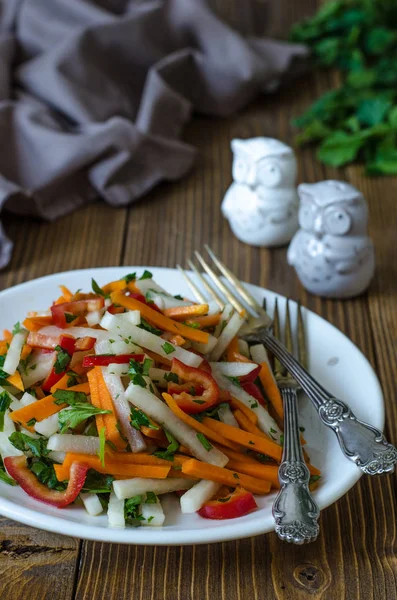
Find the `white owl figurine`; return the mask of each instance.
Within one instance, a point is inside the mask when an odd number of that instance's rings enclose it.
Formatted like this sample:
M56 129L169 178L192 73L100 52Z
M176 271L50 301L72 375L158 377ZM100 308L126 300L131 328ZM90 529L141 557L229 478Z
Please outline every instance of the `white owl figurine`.
M233 233L243 242L251 245L270 247L285 245L289 242L298 228L298 212L299 202L296 186L297 166L295 157L291 148L278 140L270 138L259 137L245 140L236 138L230 143L234 155L232 172L233 182L225 194L221 207L224 217L228 219Z
M300 229L293 238L288 249L288 261L295 269L302 284L309 292L321 296L333 298L346 298L359 295L367 288L373 276L375 267L374 250L370 239L367 234L368 210L364 197L357 189L348 183L330 180L311 184L301 184L298 188L300 199L299 221Z

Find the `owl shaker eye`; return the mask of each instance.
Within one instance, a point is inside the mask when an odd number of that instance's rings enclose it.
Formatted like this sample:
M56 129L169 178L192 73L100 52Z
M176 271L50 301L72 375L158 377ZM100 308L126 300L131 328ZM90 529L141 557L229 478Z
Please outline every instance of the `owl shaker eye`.
M326 227L329 233L337 235L344 235L350 230L351 226L351 218L349 214L345 211L341 209L334 209L325 214L325 219Z

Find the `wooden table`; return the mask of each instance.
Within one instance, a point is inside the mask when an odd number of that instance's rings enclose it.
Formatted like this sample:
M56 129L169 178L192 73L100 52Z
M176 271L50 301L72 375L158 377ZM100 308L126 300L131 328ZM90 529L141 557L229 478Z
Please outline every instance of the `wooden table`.
M219 205L231 179L231 156L229 144L232 137L272 136L292 143L293 132L288 122L321 93L337 83L331 75L311 75L295 83L293 94L285 90L261 99L242 113L230 119L218 120L196 117L187 128L185 139L200 149L196 168L180 183L162 185L141 201L127 209L113 209L99 201L52 224L13 217L4 218L7 232L16 243L11 265L0 276L1 289L56 271L112 265L155 265L172 267L207 242L241 279L264 286L298 300L336 325L357 344L377 371L384 390L387 413L386 432L391 441L397 442L396 372L397 344L397 254L395 238L397 229L396 180L391 178L368 179L359 166L341 170L326 169L316 161L312 150L299 151L300 181L312 182L326 178L346 179L362 190L370 205L370 231L376 246L377 272L368 294L356 300L342 302L324 301L309 295L301 288L293 272L286 264L286 248L271 251L249 247L238 242L221 216ZM364 478L345 496L321 514L321 537L310 546L296 547L280 542L274 533L240 541L192 547L142 547L88 542L39 531L1 518L0 539L0 597L4 600L81 600L86 599L193 600L297 600L310 597L320 600L396 600L396 479L394 475L377 479ZM284 12L278 23L284 27L315 10L316 1L284 2ZM219 3L231 20L238 20L238 0Z

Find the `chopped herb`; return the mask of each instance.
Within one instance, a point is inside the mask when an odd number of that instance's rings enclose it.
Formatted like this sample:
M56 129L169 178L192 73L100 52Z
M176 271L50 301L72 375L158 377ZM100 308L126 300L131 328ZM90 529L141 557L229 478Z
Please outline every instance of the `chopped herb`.
M89 404L86 393L80 392L76 392L68 390L64 390L58 389L52 394L55 399L54 404L58 405L67 404L70 406L74 406L77 404L85 403Z
M4 465L1 467L0 468L0 481L2 481L2 482L12 486L16 486L18 484L6 473Z
M13 336L19 333L26 331L21 325L19 321L14 325L12 332L12 334Z
M234 385L240 388L241 388L241 384L239 379L236 377L230 376L226 376Z
M131 273L133 274L128 274L124 277L122 278L126 283L127 284L132 281L135 281L136 279L136 273Z
M253 403L251 405L251 409L254 409L258 407L258 402Z
M54 490L61 491L65 490L67 486L64 482L59 482L56 476L54 468L54 464L50 459L42 457L40 460L36 460L31 464L30 469L36 476L38 480L49 488Z
M78 288L80 289L77 289L74 295L75 296L77 296L82 290L82 288Z
M92 469L89 469L86 477L82 491L85 492L89 492L98 494L107 493L111 492L112 488L112 484L114 480L114 476L101 474L96 471Z
M27 435L21 432L16 431L11 434L8 438L11 444L18 449L24 452L31 451L34 457L40 458L40 457L48 455L49 451L47 448L47 438L42 437L38 438L34 438Z
M221 323L220 330L220 332L221 334L227 325L227 321L225 320L224 319Z
M153 394L155 394L155 392L154 388L152 384L150 384L149 387L150 392Z
M66 323L70 323L74 321L77 317L78 316L71 313L65 312L64 314L66 322Z
M305 431L305 427L301 426L300 425L299 429L302 433L303 432Z
M206 403L207 402L203 400L199 400L195 399L194 401L193 399L193 402L198 404L201 405Z
M66 374L68 377L67 383L67 387L71 387L77 384L78 382L78 374L73 371L74 370L68 370Z
M109 339L110 344L111 343L115 343L115 340L113 339Z
M219 421L219 417L218 412L221 407L224 407L229 406L228 403L222 403L209 410L200 412L200 413L189 415L193 418L200 422L206 417L209 417L215 419Z
M128 441L126 437L124 435L122 431L121 426L119 421L117 421L115 426L117 430L118 431L121 438L127 443L128 443ZM114 450L117 451L117 448Z
M146 498L145 503L148 504L156 504L158 499L157 498L156 494L153 492L150 491L146 493Z
M180 295L174 295L173 297L178 300L179 300L183 301L183 297Z
M321 479L321 476L319 475L311 475L309 482L310 484L316 482L320 479Z
M131 358L129 365L128 374L132 383L141 387L145 388L147 387L147 383L144 378L145 363L140 363ZM146 366L147 368L147 363Z
M239 479L239 475L237 473L233 473L233 477L236 479Z
M255 445L253 441L249 440L248 444L249 443L251 445Z
M105 292L104 292L93 278L92 277L91 285L92 283L92 288L93 292L104 297L106 297L106 296Z
M280 434L280 445L283 446L284 444L284 434Z
M231 496L229 496L225 498L218 498L217 501L223 503L228 502L231 498Z
M273 459L267 455L260 453L256 453L255 456L257 460L263 463L273 462Z
M8 393L4 390L0 395L0 432L4 432L4 419L6 411L7 410L8 410L12 400Z
M174 373L170 371L170 372L164 374L164 377L165 381L174 383L179 384L179 380L178 376Z
M58 421L60 428L60 433L64 433L68 429L73 429L79 425L80 423L93 416L100 414L109 414L113 411L100 409L87 402L77 402L69 408L61 410L58 414Z
M117 452L118 450L116 445L110 440L106 440L105 444L109 446L110 447L112 451Z
M104 469L105 465L105 449L106 439L105 434L106 436L106 427L102 427L99 431L98 434L100 446L99 448L98 455L101 462L101 465Z
M212 445L204 435L205 434L200 433L197 433L196 436L205 449L205 450L210 451L213 447Z
M131 410L131 424L135 429L140 430L141 426L144 426L158 431L159 427L152 424L149 419L143 411L134 407Z
M153 514L152 516L151 516L147 519L148 523L151 523L154 518Z
M139 326L138 324L138 327L147 331L155 335L159 336L163 334L163 331L152 326L144 319L141 316L141 322Z
M146 270L145 270L142 275L139 279L139 280L152 279L152 273L150 271Z
M26 392L33 396L37 398L37 390L34 388L29 388Z
M29 420L25 423L29 426L34 426L34 425L37 421L37 419L35 418L33 418Z
M87 426L84 431L84 435L89 436L93 436L97 437L98 435L97 427L95 421L96 420L92 420Z
M0 380L5 380L9 377L9 374L2 370L1 367L3 367L5 361L6 355L2 355L1 357L0 355ZM6 382L2 381L3 386L4 384Z
M140 506L142 502L142 496L138 495L125 501L124 508L124 514L126 523L133 526L137 527L141 525L141 521L145 519L140 513Z
M55 348L56 353L57 351L57 356L53 367L56 374L60 374L64 372L66 368L70 361L71 357L68 352L61 347L61 346L57 345Z
M164 429L167 439L170 443L166 450L158 451L154 452L154 456L168 460L173 461L175 452L179 449L179 443L173 435L168 431Z
M278 433L277 432L274 428L270 428L270 432L274 434Z
M200 324L197 322L190 322L185 321L183 324L194 329L200 329Z
M173 345L168 342L165 342L162 346L162 348L167 355L171 354L171 353L175 352L175 349Z
M147 376L149 376L149 372L153 365L154 360L148 358L146 359L145 359L142 365L142 375Z

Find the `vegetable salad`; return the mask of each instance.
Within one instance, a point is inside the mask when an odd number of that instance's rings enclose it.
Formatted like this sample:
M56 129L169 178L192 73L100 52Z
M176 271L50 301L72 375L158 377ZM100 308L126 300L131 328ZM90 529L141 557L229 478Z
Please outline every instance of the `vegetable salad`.
M239 314L228 304L221 311L216 303L198 304L180 296L171 295L154 281L149 271L138 276L134 273L102 286L92 279L92 292L72 291L61 285L61 295L47 311L30 313L10 331L4 331L4 338L0 343L0 480L9 485L19 485L33 499L61 508L79 501L92 516L106 512L110 526L162 526L165 519L161 501L162 494L178 494L182 513L197 513L206 519L225 519L243 516L257 507L255 498L279 487L278 468L282 454L282 401L265 348L261 345L250 346L238 337L241 329L247 327L245 314ZM312 486L320 474L306 455Z

